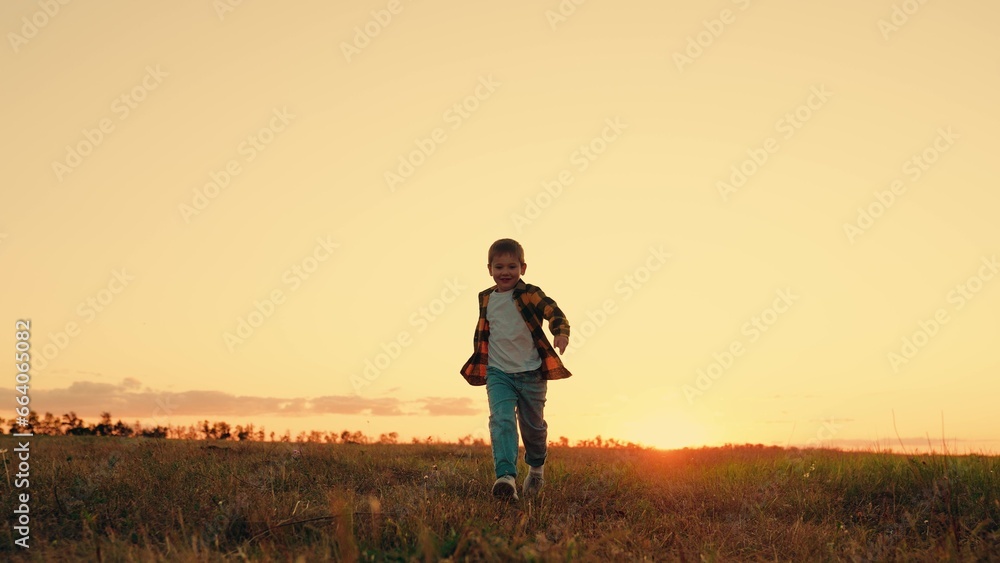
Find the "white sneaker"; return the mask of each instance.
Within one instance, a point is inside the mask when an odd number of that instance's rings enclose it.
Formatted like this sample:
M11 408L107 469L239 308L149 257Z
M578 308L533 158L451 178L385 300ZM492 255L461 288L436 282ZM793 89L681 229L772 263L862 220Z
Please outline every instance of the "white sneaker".
M497 479L494 484L492 490L493 495L499 498L518 500L518 497L516 489L516 483L514 476L506 475Z
M540 476L537 476L529 472L524 481L523 486L523 492L526 497L538 495L544 483L544 479Z

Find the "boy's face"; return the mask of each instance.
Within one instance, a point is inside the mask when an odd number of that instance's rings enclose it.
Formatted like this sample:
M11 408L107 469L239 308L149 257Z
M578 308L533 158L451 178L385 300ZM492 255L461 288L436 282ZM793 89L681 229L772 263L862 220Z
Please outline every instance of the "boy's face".
M514 256L509 254L504 254L495 256L492 263L487 265L490 273L497 285L497 290L503 292L511 290L518 283L520 276L524 274L526 270L526 264L520 263L518 259Z

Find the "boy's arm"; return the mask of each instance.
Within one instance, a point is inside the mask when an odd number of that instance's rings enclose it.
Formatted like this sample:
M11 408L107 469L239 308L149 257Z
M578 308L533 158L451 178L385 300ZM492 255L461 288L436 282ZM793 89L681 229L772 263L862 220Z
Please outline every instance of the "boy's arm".
M536 307L540 310L544 319L548 320L550 332L556 337L565 337L568 339L570 335L570 326L566 317L553 299L547 296L540 288L533 295Z

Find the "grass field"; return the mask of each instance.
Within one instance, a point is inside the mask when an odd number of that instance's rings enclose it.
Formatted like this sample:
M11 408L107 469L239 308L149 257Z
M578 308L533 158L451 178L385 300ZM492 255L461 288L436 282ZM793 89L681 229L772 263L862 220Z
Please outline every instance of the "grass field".
M1000 458L981 456L915 456L746 446L674 451L551 447L542 495L532 501L503 502L491 497L492 463L488 446L428 445L372 445L164 440L137 438L45 436L32 438L30 489L30 549L15 546L12 524L0 531L0 559L19 561L209 561L232 560L293 561L352 560L618 560L715 561L754 560L811 561L1000 561ZM0 444L6 462L1 509L11 523L14 509L13 438L3 435Z

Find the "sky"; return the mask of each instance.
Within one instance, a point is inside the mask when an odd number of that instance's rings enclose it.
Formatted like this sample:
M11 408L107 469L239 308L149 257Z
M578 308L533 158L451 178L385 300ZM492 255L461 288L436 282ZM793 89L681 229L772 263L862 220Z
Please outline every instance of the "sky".
M562 359L574 376L550 383L546 411L550 439L616 438L664 448L741 443L996 452L1000 442L997 342L1000 338L1000 194L996 186L1000 36L995 33L1000 4L979 1L851 0L817 3L788 0L467 2L392 1L279 3L227 0L82 3L41 0L0 3L2 88L0 255L6 347L16 348L16 321L30 321L30 408L94 420L101 412L146 425L222 420L274 430L397 432L402 437L488 437L486 389L468 385L458 371L471 354L478 293L490 286L486 250L495 239L513 237L525 246L526 280L558 302L571 325L571 344ZM14 378L0 392L1 418L14 418Z

